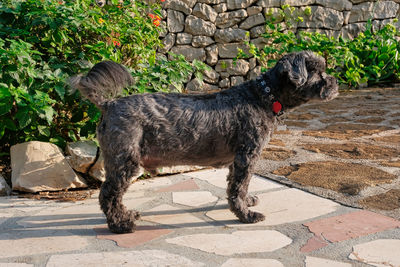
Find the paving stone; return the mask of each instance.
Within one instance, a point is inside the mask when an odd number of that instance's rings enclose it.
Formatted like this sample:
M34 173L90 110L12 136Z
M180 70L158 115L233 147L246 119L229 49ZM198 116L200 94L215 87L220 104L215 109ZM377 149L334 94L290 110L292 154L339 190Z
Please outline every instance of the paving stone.
M217 197L212 195L211 192L207 191L192 191L190 192L173 192L172 197L173 195L173 202L179 204L193 207L197 207L210 203L216 202L218 199Z
M0 213L0 225L8 219L9 217L13 216L13 214L5 213Z
M308 240L306 244L302 247L301 246L300 252L306 253L319 249L328 245L328 242L327 242L320 237L318 236L314 236Z
M34 265L33 264L19 263L0 263L0 267L34 267Z
M157 226L148 226L138 225L134 233L120 234L114 234L110 232L108 228L104 227L100 228L93 228L97 234L97 238L100 239L111 240L116 242L118 246L126 248L132 248L158 238L166 235L174 231L173 230L161 228Z
M170 179L162 177L158 177L160 178L154 178L142 180L137 180L130 186L129 191L138 191L143 190L154 189L158 187L162 187L167 186L172 184L172 182Z
M286 236L277 231L271 230L258 230L254 231L237 231L230 234L197 234L177 237L169 239L166 239L166 242L177 245L179 245L201 250L210 253L214 253L218 255L226 255L224 256L233 255L239 253L247 253L270 252L284 247L290 244L292 240Z
M251 266L255 267L259 266L278 267L285 267L282 263L277 260L271 259L265 259L245 258L231 258L223 264L222 263L221 267L236 267Z
M70 266L84 267L98 265L93 263L100 263L105 266L165 266L167 262L169 266L204 266L204 264L190 260L182 256L170 253L160 250L143 250L141 251L128 251L92 253L58 255L51 256L46 266L47 267L55 267L64 266L67 262L69 267Z
M80 250L84 249L88 244L87 239L63 230L52 230L44 229L32 231L26 231L22 230L17 232L15 230L12 234L8 233L0 234L0 258L18 257L39 254L48 254L57 253Z
M319 216L335 211L339 205L332 201L315 196L297 189L286 189L284 190L276 191L257 195L259 199L259 204L256 206L249 209L263 213L267 217L264 221L253 224L244 224L239 222L235 215L229 211L226 200L218 202L214 209L206 214L207 216L228 226L238 226L243 227L267 225L277 225L310 219Z
M353 212L337 216L322 219L310 222L304 223L309 229L312 232L317 236L320 236L331 242L338 242L363 236L393 228L400 227L400 221L372 212L364 210L361 211Z
M379 239L373 241L353 246L353 251L350 255L349 258L369 264L373 266L400 266L400 255L399 251L400 245L400 240L390 239Z
M199 189L199 187L193 179L190 179L170 186L162 188L156 191L157 192L171 192L182 191L195 190Z
M306 265L306 267L318 267L322 266L337 267L351 267L352 265L348 263L345 263L332 260L314 257L307 256L305 261Z
M209 226L206 222L192 215L189 210L180 209L167 204L163 204L154 208L142 213L141 219L145 221L149 221L161 224L170 225L177 227L200 227Z
M226 178L228 174L229 170L225 168L223 169L215 169L189 173L184 174L184 175L196 178L202 180L206 181L211 184L218 187L223 188L227 188L227 183ZM268 180L259 176L253 176L250 182L249 188L249 192L263 191L282 187L282 186L274 182Z

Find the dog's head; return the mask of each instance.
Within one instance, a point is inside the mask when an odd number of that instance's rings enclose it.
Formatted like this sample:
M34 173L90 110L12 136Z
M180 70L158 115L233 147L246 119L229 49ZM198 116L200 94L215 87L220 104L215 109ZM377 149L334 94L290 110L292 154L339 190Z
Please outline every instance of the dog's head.
M318 56L311 52L308 51L289 53L280 59L270 73L271 82L274 84L277 89L277 96L282 104L287 108L292 108L314 99L325 101L333 100L338 94L338 86L336 78L325 73L326 65L325 61L322 57Z

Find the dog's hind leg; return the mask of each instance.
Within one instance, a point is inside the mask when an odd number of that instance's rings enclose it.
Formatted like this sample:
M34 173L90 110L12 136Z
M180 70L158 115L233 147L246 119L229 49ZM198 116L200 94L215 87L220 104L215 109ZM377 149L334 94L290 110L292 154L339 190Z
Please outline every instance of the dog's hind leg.
M105 159L106 181L102 184L99 199L101 208L107 219L108 226L111 232L118 233L127 233L134 232L135 228L134 221L140 218L138 211L128 211L122 203L122 198L131 183L132 178L140 174L139 159L136 153L120 153L116 156L108 155L107 158L105 154Z
M227 192L228 196L228 201L230 209L239 219L241 222L250 223L255 223L263 220L266 218L263 214L249 210L248 207L256 205L258 202L258 197L253 197L248 195L248 188L249 184L252 174L252 170L258 154L256 153L248 152L244 152L244 151L236 154L233 164L229 168L229 173L227 178L228 182Z

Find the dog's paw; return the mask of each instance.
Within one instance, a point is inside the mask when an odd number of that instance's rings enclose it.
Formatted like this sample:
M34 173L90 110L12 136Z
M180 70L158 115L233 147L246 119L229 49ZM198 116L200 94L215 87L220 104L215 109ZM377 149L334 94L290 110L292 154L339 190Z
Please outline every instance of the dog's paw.
M246 203L248 207L250 207L258 205L259 201L259 198L256 196L247 196L246 199Z
M261 213L250 211L249 211L246 216L239 218L241 222L248 223L255 223L266 220L265 219L265 216Z
M140 216L139 212L135 211L128 211L126 215L123 216L120 221L116 222L108 222L108 225L111 232L119 234L127 233L131 233L135 231L136 227L135 223L134 222L140 218Z

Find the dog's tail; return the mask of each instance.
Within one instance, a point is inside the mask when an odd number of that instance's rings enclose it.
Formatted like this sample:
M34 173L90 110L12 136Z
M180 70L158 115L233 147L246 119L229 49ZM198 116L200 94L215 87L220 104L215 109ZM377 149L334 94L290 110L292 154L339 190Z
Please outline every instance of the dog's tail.
M97 64L89 71L87 75L78 75L70 78L69 81L70 86L74 89L78 89L84 97L88 98L93 103L100 109L102 109L103 103L118 96L122 93L122 89L133 84L133 78L126 68L121 65L111 61L104 61Z

